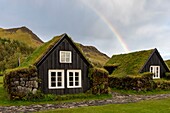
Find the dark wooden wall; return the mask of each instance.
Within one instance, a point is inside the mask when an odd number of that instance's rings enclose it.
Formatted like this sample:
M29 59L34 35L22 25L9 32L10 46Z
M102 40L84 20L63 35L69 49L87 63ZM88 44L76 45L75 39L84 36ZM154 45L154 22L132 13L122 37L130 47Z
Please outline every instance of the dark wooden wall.
M44 93L49 93L62 95L63 94L70 94L81 93L87 91L90 87L90 81L88 75L88 64L84 62L84 61L80 54L78 54L77 50L76 50L74 45L71 42L70 44L70 40L66 38L65 38L53 49L54 50L50 52L46 58L42 60L40 64L37 66L38 70L39 77L42 81L42 83L40 85L41 89L43 92ZM49 89L48 86L48 70L51 69L64 69L64 74L65 74L64 78L65 82L65 88L63 89ZM82 78L82 88L67 88L67 69L79 69L81 70ZM63 50L67 51L71 51L72 57L72 63L60 63L59 60L59 52Z
M167 69L165 68L163 63L165 63L161 61L163 60L161 60L162 58L161 59L159 53L155 52L153 54L148 61L141 71L142 73L145 72L149 72L150 71L150 67L151 65L154 66L160 66L160 76L161 78L165 76L165 72L167 72Z

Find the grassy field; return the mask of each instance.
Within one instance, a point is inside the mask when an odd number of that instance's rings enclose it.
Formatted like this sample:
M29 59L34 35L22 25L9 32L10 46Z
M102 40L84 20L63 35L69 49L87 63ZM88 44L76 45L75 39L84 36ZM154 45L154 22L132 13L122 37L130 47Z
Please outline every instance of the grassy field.
M170 94L170 90L159 90L145 91L140 91L140 92L133 90L124 90L120 89L122 90L118 89L112 88L112 91L115 92L123 94L136 95L149 95L162 94Z
M170 111L170 98L167 99L157 100L142 101L137 103L121 104L112 104L100 106L83 107L78 108L62 109L53 110L38 112L36 113L57 113L55 112L60 113L81 113L79 112L84 113L169 113Z
M57 101L53 100L53 101L46 100L46 98L41 100L27 101L23 101L25 100L21 101L17 100L13 101L11 101L8 99L6 91L4 91L3 86L3 84L0 84L0 106L5 106L16 105L14 106L25 105L40 104L56 104L60 103L75 102L79 102L87 100L96 100L100 99L100 100L102 99L111 98L111 95L99 95L97 96L93 95L88 97L84 99L80 99L76 98L68 100L63 100ZM1 81L2 83L3 79L0 75L0 83ZM81 94L80 95L81 97Z

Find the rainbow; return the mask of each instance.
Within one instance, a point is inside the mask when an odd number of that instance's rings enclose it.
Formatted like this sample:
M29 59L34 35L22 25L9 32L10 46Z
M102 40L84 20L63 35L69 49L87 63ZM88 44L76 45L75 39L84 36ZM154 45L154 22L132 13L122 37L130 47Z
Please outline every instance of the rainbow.
M100 18L108 27L112 32L117 39L120 43L125 52L127 52L128 54L129 50L129 49L127 45L120 34L119 33L112 25L112 24L103 14L102 16L102 12L101 14L97 9L93 7L89 4L85 2L82 1L82 2L95 12L96 15L100 17Z

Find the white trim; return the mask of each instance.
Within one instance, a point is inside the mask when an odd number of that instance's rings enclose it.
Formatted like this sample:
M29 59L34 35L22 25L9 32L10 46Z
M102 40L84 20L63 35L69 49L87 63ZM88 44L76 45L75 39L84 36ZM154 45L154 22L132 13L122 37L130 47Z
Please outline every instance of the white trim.
M67 88L81 88L82 86L82 82L81 75L82 77L81 73L81 70L67 70ZM69 73L72 72L73 74L73 86L70 86L69 82L70 83L69 77L70 77ZM78 81L79 85L77 86L76 86L75 82L76 83L75 79L75 75L76 71L78 74Z
M60 58L60 63L72 63L72 56L71 51L60 51L60 56L59 54ZM69 61L66 60L69 59Z
M154 74L153 77L153 79L160 79L160 66L150 66L150 72Z
M48 88L51 89L60 89L64 88L64 70L56 69L52 69L48 70ZM51 72L55 72L55 81L56 79L55 84L56 84L55 87L52 87L51 84ZM61 72L61 86L57 86L58 80L57 73L60 72Z

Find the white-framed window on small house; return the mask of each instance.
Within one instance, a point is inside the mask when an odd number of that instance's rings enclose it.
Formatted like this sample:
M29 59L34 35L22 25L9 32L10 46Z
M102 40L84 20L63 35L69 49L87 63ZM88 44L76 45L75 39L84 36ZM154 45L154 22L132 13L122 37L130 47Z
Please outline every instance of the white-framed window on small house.
M154 74L153 77L153 79L159 79L160 77L160 66L150 66L150 72Z
M71 51L60 51L60 63L72 63Z
M78 88L82 87L82 83L80 82L82 82L81 75L81 70L67 70L67 88Z
M64 70L49 70L48 73L48 85L49 89L57 89L64 88Z

